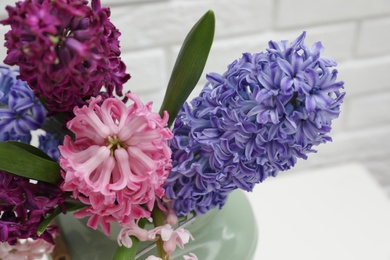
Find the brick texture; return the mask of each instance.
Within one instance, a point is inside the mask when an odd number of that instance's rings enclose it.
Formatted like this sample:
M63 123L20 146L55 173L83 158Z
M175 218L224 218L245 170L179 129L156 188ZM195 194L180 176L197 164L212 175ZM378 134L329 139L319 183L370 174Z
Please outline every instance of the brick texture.
M379 56L390 52L390 44L388 44L390 41L390 24L390 16L385 16L377 19L373 19L367 20L362 22L361 28L359 36L357 43L357 55L362 56L372 56L377 55Z
M379 127L383 124L390 124L390 118L389 114L390 108L390 91L385 91L387 92L372 93L365 95L360 96L347 101L347 112L348 116L346 119L346 126L352 130L355 129L359 129L375 127Z
M276 19L276 26L281 28L297 26L302 26L316 24L331 23L335 23L347 20L362 19L374 16L390 14L390 2L386 0L373 0L369 1L363 0L357 0L353 1L349 0L329 0L325 1L315 0L300 0L296 1L286 0L279 0L277 3L277 8L275 13Z
M348 99L353 99L354 96L365 95L372 93L380 93L387 90L390 90L390 77L389 73L390 67L390 55L386 56L369 59L350 60L347 62L340 64L339 69L339 75L345 82L345 86L348 93Z
M153 4L135 5L125 9L121 6L116 6L112 8L113 20L116 25L122 32L124 41L122 45L123 49L152 47L158 45L163 45L181 43L193 24L207 11L211 9L215 11L218 30L215 34L220 37L231 35L242 35L260 30L265 30L271 26L271 1L261 0L257 1L245 0L233 0L227 5L222 1L169 1L157 2ZM251 8L252 12L248 12Z

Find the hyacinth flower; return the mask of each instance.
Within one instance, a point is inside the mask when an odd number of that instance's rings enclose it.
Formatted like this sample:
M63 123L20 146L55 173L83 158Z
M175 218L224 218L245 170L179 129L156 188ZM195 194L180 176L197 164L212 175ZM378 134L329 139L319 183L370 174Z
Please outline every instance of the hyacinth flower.
M74 133L75 137L73 142L69 136L65 136L64 145L59 147L61 153L60 164L63 170L64 181L61 187L65 191L72 191L72 196L89 206L75 213L76 218L89 217L88 226L95 228L100 224L106 234L110 234L110 224L115 221L124 226L128 225L141 218L150 218L155 203L156 197L161 198L164 194L163 184L168 175L171 165L171 151L168 145L167 141L172 138L172 133L167 127L168 114L166 112L162 118L158 114L151 111L151 103L144 105L136 95L130 93L126 95L133 103L127 106L117 98L108 98L102 101L100 96L91 99L88 105L74 109L75 117L67 123L67 127Z
M198 260L198 259L195 254L191 253L188 255L184 255L183 258L185 260ZM152 256L150 256L144 260L163 260L162 258L151 255Z
M58 161L60 154L58 147L63 144L63 139L60 139L59 135L57 134L53 134L45 133L44 135L40 135L38 136L39 140L39 146L38 148L40 149L48 155L55 161Z
M189 231L184 229L185 228L180 227L173 229L171 225L167 224L165 224L165 225L157 227L149 232L149 234L153 240L157 235L160 235L162 240L164 241L164 243L163 247L168 256L172 254L171 253L175 251L176 247L177 246L178 246L182 249L184 249L184 245L189 242L190 239L194 240L194 239Z
M167 209L164 209L165 220L165 224L157 226L150 230L146 230L140 227L140 223L136 222L131 223L122 228L118 236L117 240L119 245L129 248L133 247L133 240L129 237L136 237L140 241L156 241L158 236L161 240L161 244L165 254L167 254L162 258L167 260L176 249L177 245L180 249L184 249L184 245L188 243L189 241L194 239L191 233L187 230L180 226L174 227L179 222L176 214L171 207L171 203L168 202L166 205ZM190 256L182 256L186 259L197 259L195 255L191 253ZM151 256L146 259L163 259L159 257Z
M213 208L223 206L230 192L236 189L251 191L254 185L263 181L270 176L275 176L278 172L287 170L294 166L298 158L306 159L309 153L316 151L314 147L332 140L328 134L331 129L332 120L338 117L345 93L341 91L344 82L337 80L336 62L321 56L323 47L319 41L310 48L304 43L305 32L290 44L286 41L277 42L271 41L266 52L252 54L246 53L239 59L230 64L224 74L211 73L207 75L207 83L199 95L190 102L185 104L176 119L173 131L174 137L170 143L172 150L173 168L166 182L166 196L173 200L173 207L179 215L184 215L194 210L199 213L205 213Z
M14 140L29 143L31 139L31 135L30 132L41 127L45 120L46 116L46 111L39 101L34 95L32 90L27 86L26 82L17 79L18 72L10 69L9 67L0 66L0 141Z
M43 259L43 257L51 253L55 246L41 239L34 240L30 239L26 239L24 240L18 240L15 245L11 245L7 243L0 243L0 258L4 260L28 260Z
M188 243L189 241L194 239L189 231L181 227L174 229L170 224L166 224L162 226L155 227L154 229L148 231L139 227L137 224L132 224L127 226L122 229L118 236L118 243L129 248L133 247L132 246L132 240L128 237L132 236L136 236L140 241L151 241L156 240L157 236L160 236L163 242L163 247L168 257L175 251L177 246L182 249L184 249L184 245Z
M126 67L119 57L120 53L118 38L121 34L110 21L110 9L101 7L100 0L92 0L91 8L85 0L44 0L40 1L28 0L18 2L15 7L7 6L8 17L0 22L4 25L9 25L10 29L5 35L5 45L8 50L4 63L19 66L21 79L27 82L38 98L44 99L49 112L72 112L74 106L82 106L89 97L98 95L105 88L105 96L112 96L114 92L122 96L122 86L130 77L125 71Z
M53 226L49 226L41 235L37 234L39 224L45 217L53 212L55 207L62 204L64 200L62 191L58 186L41 181L31 182L28 178L24 178L19 176L13 175L4 171L0 171L0 223L0 242L7 242L11 245L17 245L19 239L42 239L54 245L53 235L57 232L57 228Z
M100 225L105 233L109 235L111 222L118 222L122 227L124 246L147 231L148 240L156 241L158 249L160 245L171 244L170 250L182 245L189 240L190 234L180 229L176 232L164 226L165 218L154 214L163 215L164 207L162 201L164 194L163 185L171 168L171 151L167 143L172 137L167 110L175 116L201 74L211 45L214 32L214 15L210 10L191 30L183 45L169 83L164 101L159 114L151 112L151 103L144 105L135 95L128 93L123 101L111 97L114 91L120 96L121 85L129 76L124 71L124 66L115 67L118 63L123 65L118 57L119 49L107 59L108 51L98 52L106 47L117 47L119 32L108 24L109 11L100 7L99 0L93 0L89 11L86 6L87 1L76 0L42 1L28 0L7 8L9 17L1 22L12 27L6 36L8 50L6 62L20 66L21 76L29 78L35 92L47 106L50 112L69 112L68 108L73 108L67 124L71 134L65 137L64 143L60 148L61 157L58 164L46 156L54 145L51 139L55 137L42 138L42 151L31 146L13 142L0 142L0 168L8 176L25 176L31 179L56 184L61 180L61 188L67 196L67 202L41 221L39 228L35 230L34 234L45 236L52 229L46 224L65 209L70 211L82 209L74 215L79 218L89 217L88 224L93 229ZM152 218L156 228L156 232L139 228L142 232L135 232L131 228ZM124 254L133 253L138 249L135 242L130 250L119 248L112 259L123 259ZM158 252L160 259L167 259L167 255L162 246ZM104 26L104 36L99 43L96 39ZM166 231L171 234L162 242L161 235ZM126 98L131 100L132 104L128 106L123 103ZM109 80L120 84L107 86ZM23 167L30 162L37 162L28 167ZM168 217L167 222L178 218ZM89 49L91 41L95 49ZM106 87L106 92L102 92L102 86ZM63 116L56 115L55 120ZM1 230L7 230L4 224ZM196 257L192 253L189 259ZM84 77L88 72L91 77ZM82 97L77 95L82 92Z

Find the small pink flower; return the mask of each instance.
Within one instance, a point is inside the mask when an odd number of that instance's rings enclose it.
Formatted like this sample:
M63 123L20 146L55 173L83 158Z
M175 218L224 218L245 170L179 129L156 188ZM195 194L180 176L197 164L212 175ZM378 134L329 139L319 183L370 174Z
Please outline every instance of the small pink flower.
M172 201L166 201L167 209L165 213L166 223L172 226L173 226L178 222L178 218L172 206Z
M184 249L184 245L188 243L190 239L194 241L194 239L190 232L181 227L174 229L173 229L171 225L167 224L164 224L166 225L156 227L152 230L149 231L149 238L151 239L155 239L156 235L160 235L162 240L164 241L164 243L163 247L165 252L169 255L171 255L175 250L178 245L180 249Z
M42 239L33 240L31 239L26 239L24 240L18 240L15 245L11 245L8 243L0 243L0 259L5 260L29 260L40 259L45 255L51 253L55 246L51 244Z
M183 257L184 260L198 260L198 259L195 254L191 253L190 254L189 256L185 255ZM161 258L151 255L152 256L147 256L149 257L144 260L162 260Z
M130 237L130 236L134 236L138 238L141 241L145 241L149 240L149 234L147 230L140 228L136 222L130 222L127 226L123 227L118 235L117 241L119 245L120 246L124 246L128 248L132 248L132 241Z
M197 256L195 254L191 253L188 255L184 255L183 258L185 260L198 260Z
M65 191L72 191L73 197L90 206L75 214L76 217L91 216L88 225L95 228L100 224L105 232L109 234L110 222L117 221L122 225L126 225L142 217L149 218L154 205L156 196L160 198L165 194L162 186L171 168L171 151L167 143L172 137L172 133L167 127L168 113L162 119L159 114L152 112L150 103L144 105L136 95L128 93L127 97L134 102L127 107L123 102L115 98L109 98L102 101L101 96L91 99L88 106L74 109L75 117L67 123L67 127L76 135L73 142L69 136L65 136L64 145L59 147L61 153L60 164L63 169L63 174L64 181L61 188Z

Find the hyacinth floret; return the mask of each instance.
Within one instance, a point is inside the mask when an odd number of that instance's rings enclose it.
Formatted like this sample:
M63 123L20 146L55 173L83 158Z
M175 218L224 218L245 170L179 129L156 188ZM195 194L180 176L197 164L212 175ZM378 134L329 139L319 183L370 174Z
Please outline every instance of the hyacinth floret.
M38 148L43 151L48 155L55 161L58 161L60 154L58 147L58 146L63 144L63 139L60 138L58 134L54 134L46 133L38 136L39 140L39 146Z
M341 104L345 93L341 91L344 83L337 80L336 61L322 57L323 46L319 41L310 48L304 42L305 32L291 43L284 41L278 42L270 41L268 51L254 54L244 53L241 59L234 61L223 75L212 73L207 75L207 83L198 97L183 106L176 119L173 131L174 137L170 143L172 149L173 167L166 184L166 194L173 202L173 207L178 214L184 215L193 210L203 214L213 208L223 206L230 192L239 188L250 192L255 185L270 176L275 176L280 171L288 170L296 164L297 158L307 159L307 154L316 151L313 147L332 140L328 134L331 129L332 120L339 116Z
M7 6L8 18L0 22L5 25L10 25L10 29L5 35L7 56L4 61L6 64L19 66L21 79L27 82L37 96L45 99L46 105L50 112L72 112L74 106L81 106L92 96L97 96L104 86L107 96L112 96L114 92L118 95L122 95L122 86L130 77L125 71L126 67L119 57L120 53L118 38L120 34L116 27L109 21L110 12L109 8L102 8L99 0L92 0L91 7L86 0L43 0L37 1L31 0L17 2L15 7Z
M46 119L46 111L40 102L34 95L32 90L27 86L26 82L17 79L18 72L10 69L9 67L0 66L0 141L14 140L29 143L31 139L31 131L40 128Z
M43 219L53 212L56 206L62 206L64 199L63 193L61 189L55 185L44 182L38 181L33 182L26 178L13 175L4 171L0 171L0 223L0 242L7 242L11 245L16 245L19 239L25 239L30 238L34 240L40 238L54 245L53 235L57 232L56 226L49 226L39 237L37 233L38 227Z
M67 126L75 135L74 141L67 135L64 141L64 145L59 147L61 155L60 164L63 169L64 182L61 186L63 190L72 192L72 196L88 206L84 209L75 213L76 218L89 217L88 225L94 229L100 224L107 236L110 232L110 225L114 220L123 226L128 225L140 218L150 218L157 197L161 199L164 194L163 184L171 168L171 152L167 141L172 138L172 133L167 127L168 114L166 112L163 117L152 111L152 103L143 104L137 96L131 93L125 94L133 103L128 106L117 98L108 98L102 101L100 96L90 99L89 104L74 110L75 117L68 122Z
M4 260L28 260L43 259L54 250L54 245L49 243L42 239L32 240L34 239L21 239L23 240L18 240L16 244L12 245L5 243L0 243L0 258Z

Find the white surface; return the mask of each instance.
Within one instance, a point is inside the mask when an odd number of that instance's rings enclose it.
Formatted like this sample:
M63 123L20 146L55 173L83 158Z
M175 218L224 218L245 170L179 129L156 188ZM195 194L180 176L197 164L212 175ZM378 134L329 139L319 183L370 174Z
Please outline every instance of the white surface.
M253 192L248 194L250 201L253 206L258 223L259 235L258 245L254 260L390 260L390 200L367 171L361 165L352 163L335 167L296 173L285 173L281 176L267 180L255 188Z

